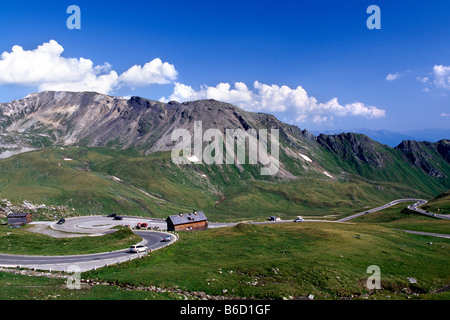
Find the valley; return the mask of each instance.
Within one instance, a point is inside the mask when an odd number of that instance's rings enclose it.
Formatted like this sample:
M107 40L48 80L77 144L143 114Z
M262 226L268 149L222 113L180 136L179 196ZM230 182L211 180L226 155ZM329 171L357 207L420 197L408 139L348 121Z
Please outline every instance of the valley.
M116 214L120 216L165 219L170 215L202 209L212 225L221 226L206 231L180 232L178 241L143 258L82 273L83 277L123 288L159 288L154 298L179 299L185 292L191 298L211 296L244 299L307 299L311 295L318 299L446 299L449 270L448 239L407 233L403 230L449 235L448 220L422 215L411 209L409 199L425 199L429 202L420 209L447 215L450 183L449 141L444 139L435 143L404 141L393 149L360 134L348 133L315 136L306 130L283 123L270 114L247 112L233 105L213 100L162 103L138 97L126 99L89 92L63 92L45 91L0 106L0 206L5 209L32 211L34 222ZM229 129L244 130L279 130L279 171L274 175L261 175L261 163L254 164L247 155L244 163L210 164L193 162L175 163L171 155L176 143L170 137L175 129L193 131L199 121L204 130L216 129L224 133ZM25 228L11 231L6 226L2 231L9 243L3 243L3 253L23 242L22 254L41 253L55 246L55 252L64 253L63 243L69 253L83 254L85 248L97 246L96 252L115 249L139 241L139 236L122 231L90 239L82 236L78 239L56 238L29 232ZM367 267L374 264L381 266L383 291L366 289ZM90 297L101 290L95 285L77 292L75 298ZM265 223L270 216L279 216L283 223ZM314 222L289 223L299 216ZM150 296L133 291L132 296L143 298ZM114 235L119 243L108 245ZM112 299L118 295L104 291ZM27 289L27 294L41 294ZM408 278L417 279L416 283L409 282ZM1 221L6 222L4 212Z
M318 173L312 173L296 179L282 179L261 177L253 166L244 165L245 170L241 171L234 165L190 165L178 166L172 163L169 153L162 152L147 156L102 148L47 148L18 155L0 161L0 196L16 203L28 201L50 205L63 206L69 208L67 215L116 214L164 218L170 214L197 209L203 209L213 221L240 221L248 219L264 219L272 215L279 215L283 218L293 218L299 215L318 216L335 215L338 219L365 207L372 207L400 198L429 198L431 193L415 187L393 182L374 181L352 175L343 176L337 179L332 179Z

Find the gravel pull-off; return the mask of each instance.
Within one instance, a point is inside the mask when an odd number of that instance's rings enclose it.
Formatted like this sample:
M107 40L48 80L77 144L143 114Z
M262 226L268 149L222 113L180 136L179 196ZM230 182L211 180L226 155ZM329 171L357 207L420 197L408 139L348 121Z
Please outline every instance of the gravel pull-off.
M30 224L33 227L28 230L31 232L38 233L47 235L56 238L65 238L84 237L88 235L84 234L81 234L65 232L55 230L50 227L50 225L54 222L34 222Z

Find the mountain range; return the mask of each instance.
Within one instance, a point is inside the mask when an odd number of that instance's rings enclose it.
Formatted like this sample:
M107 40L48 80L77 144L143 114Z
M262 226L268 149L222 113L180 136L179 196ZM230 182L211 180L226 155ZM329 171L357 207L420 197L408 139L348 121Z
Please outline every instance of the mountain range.
M385 130L372 130L364 128L350 130L350 132L363 134L368 136L372 139L383 144L385 144L391 147L395 147L401 143L402 141L409 140L436 142L450 137L450 129L423 129L411 130L400 132ZM311 132L317 135L323 133L329 135L340 134L338 133L349 132L348 130L334 129L336 130L326 130L321 132L317 131L313 131Z
M375 204L395 197L410 196L432 197L450 188L450 142L445 139L434 142L406 140L393 148L358 133L322 134L315 135L308 131L280 122L274 115L248 112L230 104L212 100L204 100L181 103L175 102L164 103L139 97L121 98L90 92L57 92L47 91L28 95L23 99L0 104L0 159L0 196L13 198L17 201L31 200L72 206L83 214L92 213L93 207L86 202L95 202L99 211L113 210L158 216L162 216L177 209L198 206L223 219L239 216L248 217L262 216L271 211L290 215L307 210L314 215L323 215L327 213L346 214L365 205ZM280 145L280 170L275 177L263 177L258 174L257 165L209 165L199 164L175 165L170 159L170 152L176 143L170 138L173 130L183 128L192 132L196 121L202 121L203 130L214 128L224 132L228 129L279 129ZM92 186L92 195L82 196L86 176L92 177L95 172L95 179L106 179L110 188L111 176L121 181L124 189L96 197L99 190ZM63 177L70 175L80 176L80 186L71 191ZM20 192L25 186L42 195L30 195ZM26 168L28 176L22 176L25 171L18 168ZM153 208L156 200L159 204L158 210ZM46 167L50 163L58 168ZM134 196L124 194L133 191Z

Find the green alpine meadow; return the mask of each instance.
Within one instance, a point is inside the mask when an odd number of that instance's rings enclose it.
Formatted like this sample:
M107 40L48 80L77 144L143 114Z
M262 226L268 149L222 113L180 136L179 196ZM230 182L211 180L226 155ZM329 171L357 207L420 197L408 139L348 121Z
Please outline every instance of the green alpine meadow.
M142 237L132 232L135 227L124 222L107 234L83 234L86 222L70 224L71 219L116 215L130 219L147 219L164 224L167 217L201 211L206 214L211 228L204 231L176 231L177 241L137 259L83 271L80 276L83 280L79 290L64 289L65 272L55 271L53 277L34 271L38 278L30 277L26 267L1 269L2 298L17 296L39 299L160 299L169 300L226 299L337 300L341 299L372 300L447 300L450 280L450 220L429 215L433 213L446 216L449 204L450 142L444 139L434 143L405 141L393 148L359 134L316 135L280 121L270 114L248 112L233 105L213 100L202 100L186 103L164 103L137 97L126 99L89 92L58 92L46 91L9 104L0 104L1 151L5 156L0 160L1 254L28 256L71 256L122 250L142 241ZM276 175L260 175L262 164L250 164L250 147L247 142L245 163L211 164L196 161L174 162L172 150L177 143L170 137L174 127L190 130L200 121L205 131L211 128L248 130L275 129L279 131L279 166ZM32 212L33 224L16 229L9 228L8 213L15 212ZM429 201L417 209L432 213L426 215L410 208L418 199ZM373 265L379 269L379 287L372 288ZM375 212L367 211L398 199L407 200ZM69 221L61 224L79 231L62 231L55 222L61 219ZM338 220L360 212L366 213L345 223ZM110 219L90 226L95 229L111 224ZM94 106L103 106L102 112L93 114ZM282 223L268 222L269 217L277 217ZM18 278L24 286L14 285ZM207 148L205 140L200 147Z

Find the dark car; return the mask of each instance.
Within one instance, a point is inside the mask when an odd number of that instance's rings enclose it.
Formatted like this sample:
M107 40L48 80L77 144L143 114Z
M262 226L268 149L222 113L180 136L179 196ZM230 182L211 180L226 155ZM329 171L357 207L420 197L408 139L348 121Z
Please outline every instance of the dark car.
M123 220L123 217L119 216L115 216L113 220Z
M117 214L111 214L106 217L113 217L113 218L117 216Z
M66 222L65 219L61 219L56 223L59 225L64 224Z

